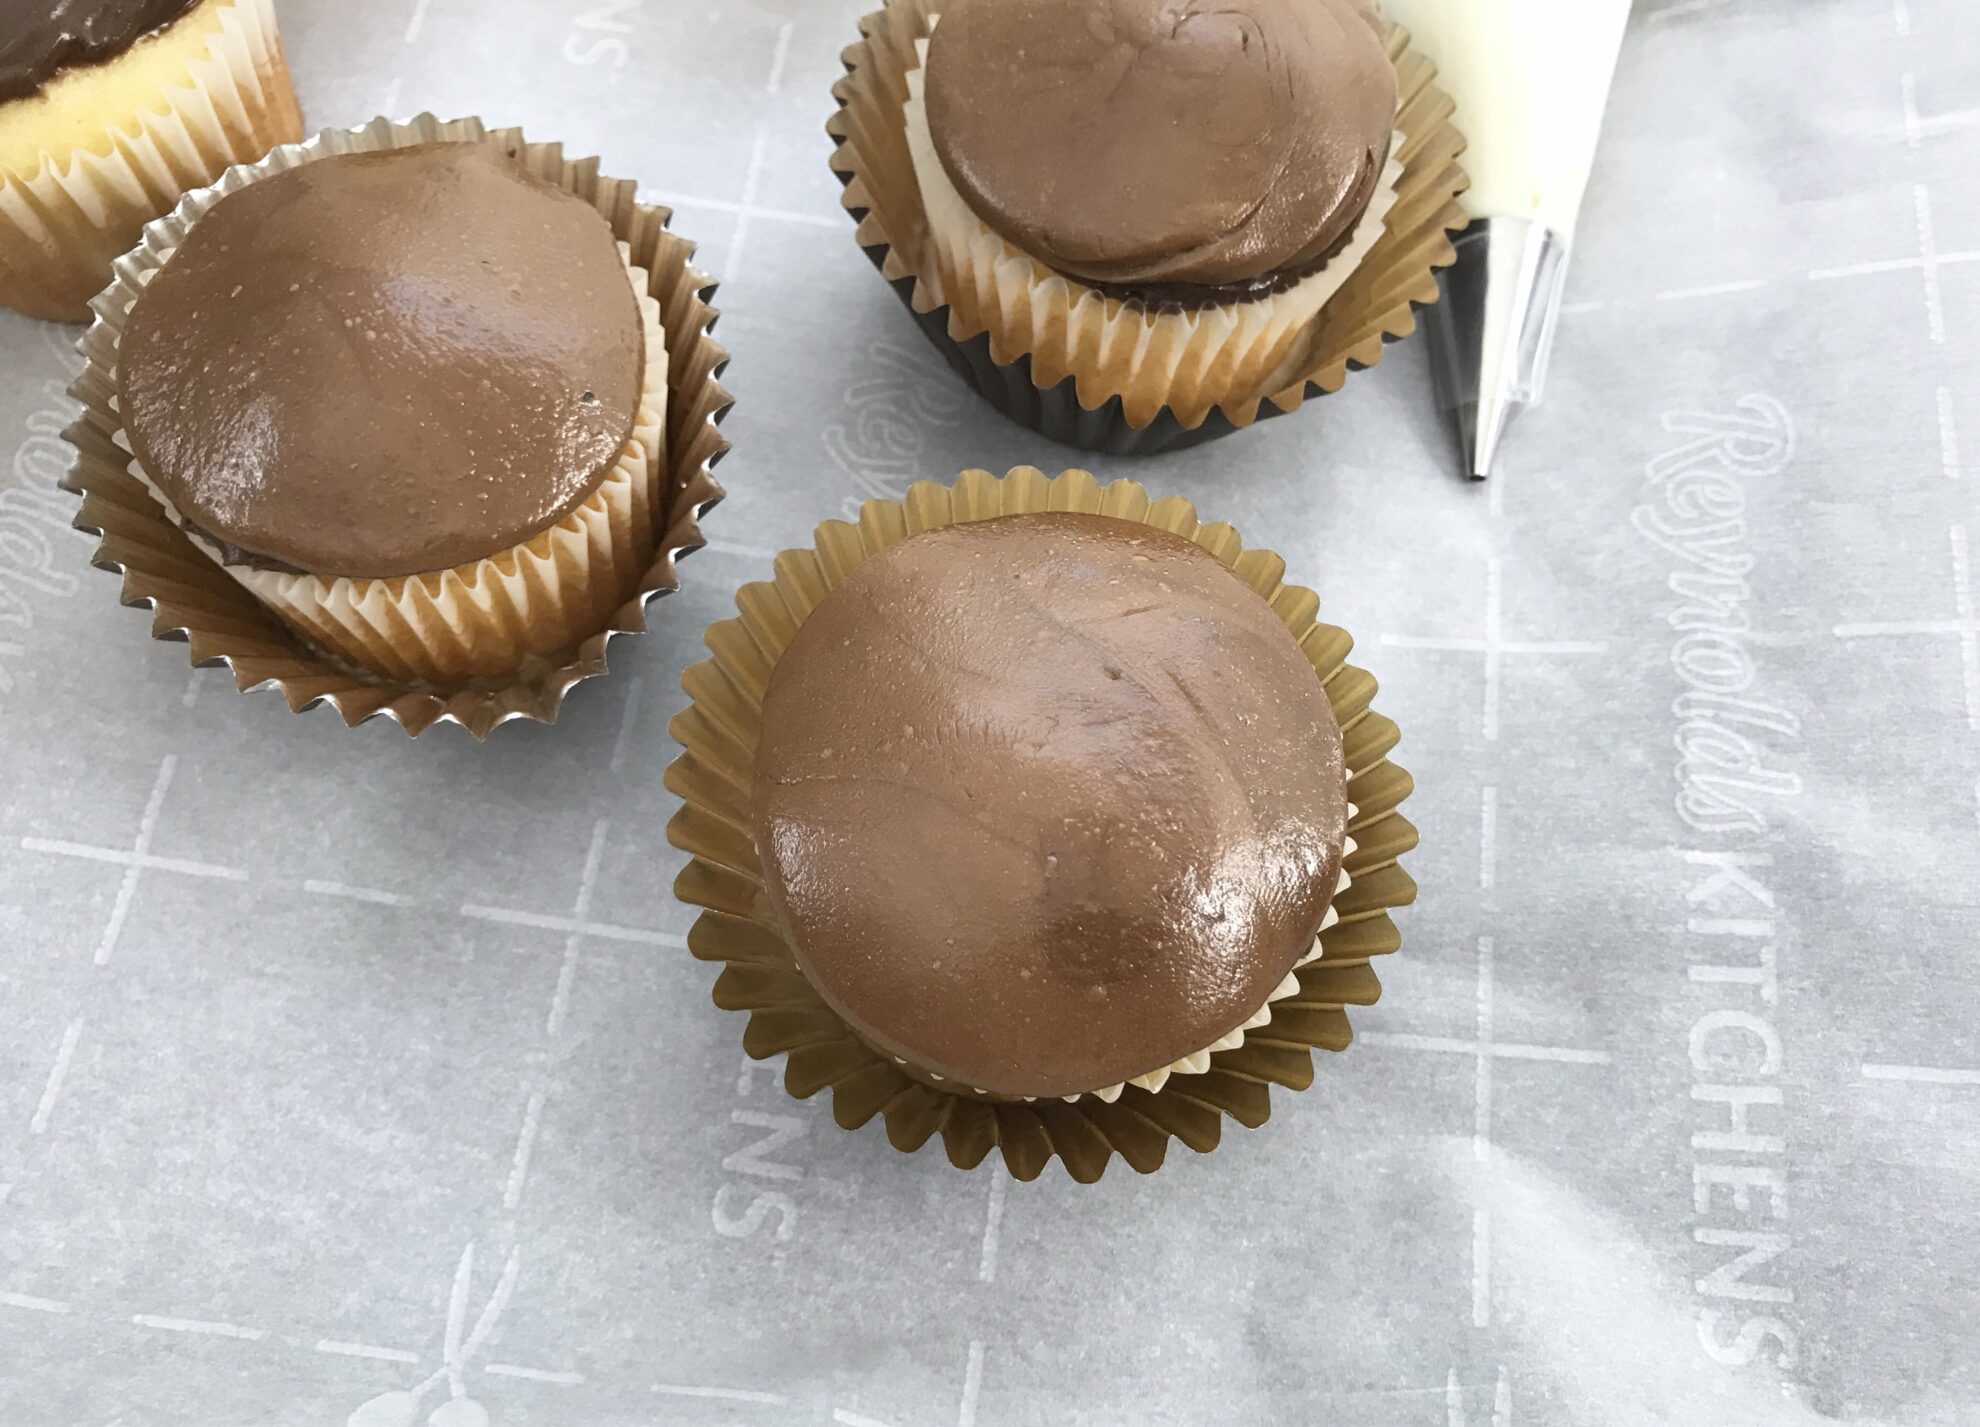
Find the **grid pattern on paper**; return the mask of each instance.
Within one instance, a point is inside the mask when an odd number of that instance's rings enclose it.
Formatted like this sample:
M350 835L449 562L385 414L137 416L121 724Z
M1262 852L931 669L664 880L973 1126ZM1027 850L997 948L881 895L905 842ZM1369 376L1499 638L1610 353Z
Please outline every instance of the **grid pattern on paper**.
M1260 1130L1145 1179L1020 1184L844 1133L747 1059L684 945L661 783L678 675L739 584L851 502L970 466L1081 464L960 394L857 253L825 161L828 90L862 7L842 0L577 0L568 4L282 0L287 45L313 122L478 111L637 174L721 275L738 455L684 590L552 729L508 729L488 747L293 716L155 643L86 560L59 492L67 337L6 316L0 325L0 752L0 1421L28 1426L287 1423L710 1424L1008 1427L1346 1421L1378 1427L1968 1421L1980 1412L1980 1370L1958 1327L1980 1310L1980 991L1967 952L1980 912L1980 108L1980 32L1965 0L1655 0L1638 8L1578 249L1549 401L1515 428L1502 481L1458 484L1416 342L1295 419L1128 474L1279 550L1359 643L1404 734L1423 895L1354 1046Z

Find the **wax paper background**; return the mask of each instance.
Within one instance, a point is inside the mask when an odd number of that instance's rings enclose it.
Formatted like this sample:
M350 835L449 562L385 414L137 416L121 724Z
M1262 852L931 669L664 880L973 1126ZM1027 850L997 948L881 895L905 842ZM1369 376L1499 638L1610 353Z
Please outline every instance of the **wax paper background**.
M1404 1425L1968 1423L1980 1415L1980 980L1972 968L1980 915L1980 111L1980 23L1967 0L1666 0L1638 7L1583 231L1548 402L1516 427L1499 483L1459 484L1417 342L1299 415L1195 453L1116 468L1279 549L1349 629L1403 731L1423 893L1357 1044L1259 1130L1146 1178L1017 1185L841 1131L741 1057L740 1022L706 1003L713 972L685 956L661 779L679 672L770 554L862 498L970 465L1078 463L960 394L856 249L825 164L828 91L858 0L283 0L284 31L312 127L426 108L524 124L643 179L722 277L737 451L684 589L551 728L505 728L490 745L296 716L153 641L72 533L58 479L72 333L0 317L0 636L0 1422L47 1427L477 1421L456 1390L500 1426L1346 1423Z

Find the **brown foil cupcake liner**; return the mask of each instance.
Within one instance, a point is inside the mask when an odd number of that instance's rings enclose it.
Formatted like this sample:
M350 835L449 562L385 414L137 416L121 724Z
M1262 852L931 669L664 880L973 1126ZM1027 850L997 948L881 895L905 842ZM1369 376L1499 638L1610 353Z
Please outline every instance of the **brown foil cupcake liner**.
M97 318L79 345L88 365L69 391L84 409L65 434L77 454L63 486L84 498L75 526L101 538L92 563L123 575L123 603L153 609L153 637L190 643L192 664L231 668L238 691L277 688L296 712L327 703L351 726L376 718L390 719L415 736L437 723L459 723L479 740L512 719L554 722L571 687L608 673L609 646L616 637L645 632L650 602L679 588L678 558L706 545L699 520L724 497L711 471L730 448L717 427L733 400L717 381L730 356L710 335L717 313L701 297L715 281L691 264L696 245L668 230L670 210L636 202L634 182L600 175L597 159L565 159L560 145L527 142L519 129L490 130L476 117L446 122L425 114L404 124L378 119L360 129L327 131L306 144L281 147L257 164L230 169L214 187L188 194L171 213L148 226L140 246L116 262L114 282L91 304ZM334 155L406 147L433 142L485 142L500 146L533 173L594 205L648 276L668 337L665 467L657 540L633 594L579 648L506 679L476 681L456 690L388 680L353 668L312 647L181 532L129 467L117 405L116 352L123 323L144 282L181 243L193 222L224 195L278 172Z
M1036 380L1030 355L999 363L986 330L969 327L925 280L937 271L906 130L907 75L919 65L915 43L930 34L942 0L890 0L860 22L864 39L842 54L847 73L833 88L840 108L826 126L836 146L830 164L845 186L842 202L858 222L858 242L953 370L1006 416L1064 445L1118 455L1150 455L1193 446L1299 409L1308 399L1339 390L1349 372L1378 364L1384 345L1416 330L1415 311L1438 300L1437 271L1455 262L1451 237L1468 222L1457 199L1469 183L1458 161L1466 143L1452 122L1453 102L1434 85L1434 65L1410 45L1407 31L1391 26L1388 47L1398 75L1401 177L1386 231L1312 325L1294 367L1300 375L1283 389L1234 408L1216 407L1193 425L1165 406L1147 424L1135 425L1119 396L1091 409L1081 404L1072 375L1046 387Z
M104 87L110 124L87 146L44 159L38 173L0 178L0 303L39 318L76 322L88 321L90 299L103 289L115 259L134 245L146 224L169 210L183 193L212 183L232 164L258 159L276 145L301 139L302 121L280 42L272 0L224 0L210 18L196 7L174 24L210 24L211 31L177 84L146 92L142 73L122 74L136 49L91 70L69 72ZM123 82L139 86L126 101L108 103L109 87ZM169 30L152 44L175 42Z
M858 525L833 520L817 527L815 547L781 553L773 581L745 585L736 596L741 617L712 626L705 637L714 658L689 668L682 682L692 701L670 727L686 752L669 768L665 784L685 801L669 826L669 840L692 858L675 885L679 898L703 909L687 939L694 957L724 964L712 994L718 1007L748 1013L743 1047L755 1059L786 1055L785 1087L799 1100L830 1089L837 1124L852 1131L880 1115L895 1148L915 1152L939 1134L954 1166L973 1169L996 1149L1015 1178L1034 1180L1056 1155L1077 1182L1096 1182L1116 1154L1142 1174L1161 1167L1172 1138L1203 1154L1219 1145L1226 1117L1253 1128L1269 1118L1271 1086L1300 1091L1312 1084L1314 1050L1343 1050L1353 1038L1345 1007L1374 1004L1381 990L1371 962L1401 945L1389 910L1414 901L1416 887L1397 859L1417 844L1417 832L1399 810L1413 783L1388 756L1399 738L1396 725L1372 709L1376 680L1346 662L1353 643L1345 631L1318 621L1319 597L1283 580L1284 560L1266 550L1247 550L1228 524L1200 522L1191 504L1176 497L1153 500L1133 481L1103 484L1081 469L1050 478L1029 466L1000 477L969 470L953 486L919 482L902 502L875 500L863 505ZM1355 850L1345 861L1353 882L1333 903L1341 920L1320 934L1321 957L1298 970L1299 994L1273 1004L1273 1019L1236 1049L1214 1053L1208 1072L1173 1077L1156 1093L1130 1084L1116 1101L1001 1102L961 1096L928 1083L863 1042L800 974L767 899L749 817L753 764L764 693L774 665L809 612L866 558L922 530L1043 510L1108 515L1178 533L1213 553L1273 606L1322 679L1344 735Z

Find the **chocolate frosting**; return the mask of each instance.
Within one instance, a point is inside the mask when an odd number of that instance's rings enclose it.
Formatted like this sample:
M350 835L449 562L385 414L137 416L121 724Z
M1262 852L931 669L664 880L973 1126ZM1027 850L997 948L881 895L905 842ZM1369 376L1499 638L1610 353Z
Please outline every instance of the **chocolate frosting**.
M631 280L608 223L589 205L530 176L495 146L470 142L340 157L305 164L237 191L211 208L138 299L122 339L119 362L123 412L137 458L180 516L239 558L325 576L388 577L440 570L501 553L558 521L591 495L623 450L635 420L644 377L645 336Z
M1318 677L1270 606L1204 550L1170 533L1098 516L1054 514L1002 518L919 534L868 560L811 613L773 671L763 713L753 789L754 829L771 903L813 985L877 1049L969 1087L1007 1096L1075 1094L1109 1087L1200 1050L1242 1024L1311 949L1339 876L1347 810L1341 734Z
M146 34L164 27L194 7L198 0L5 0L0 5L0 102L31 96L62 68L114 59Z
M1063 274L1097 285L1131 290L1161 284L1199 290L1316 270L1363 214L1380 181L1397 109L1397 83L1378 24L1366 0L949 0L930 39L926 97L932 136L946 171L979 217L1005 240Z

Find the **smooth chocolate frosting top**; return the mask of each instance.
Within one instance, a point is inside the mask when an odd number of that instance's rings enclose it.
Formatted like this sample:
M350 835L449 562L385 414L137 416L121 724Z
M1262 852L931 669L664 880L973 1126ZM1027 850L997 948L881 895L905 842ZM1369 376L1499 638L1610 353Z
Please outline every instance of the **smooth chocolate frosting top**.
M121 53L142 37L166 25L194 7L198 0L0 0L0 102L30 96L64 67L105 61Z
M926 94L932 137L945 169L977 216L1008 242L1064 274L1106 287L1163 284L1219 288L1287 270L1317 269L1364 212L1381 178L1397 108L1396 77L1368 0L948 0L929 44Z
M1341 733L1315 671L1269 605L1199 546L1143 525L1079 514L1039 514L963 524L917 535L868 560L811 612L772 672L753 774L753 824L771 902L813 986L875 1048L962 1084L1000 1095L1062 1096L1106 1088L1202 1049L1246 1021L1312 947L1339 875L1347 810Z
M588 204L530 176L494 145L446 143L310 162L237 191L210 209L144 291L129 317L118 358L124 418L139 462L181 516L240 560L327 576L386 577L441 570L500 553L553 524L589 497L622 452L634 425L644 377L645 335L631 280L607 221Z

